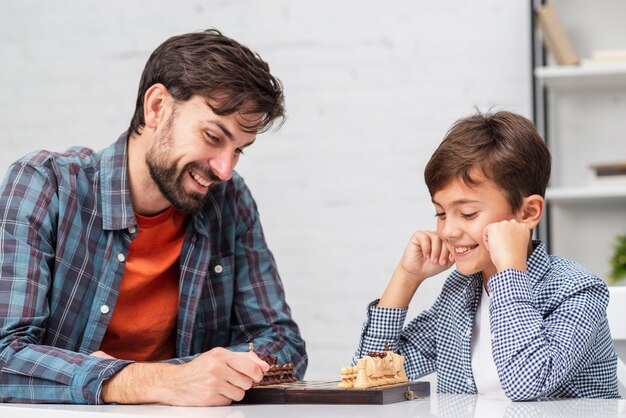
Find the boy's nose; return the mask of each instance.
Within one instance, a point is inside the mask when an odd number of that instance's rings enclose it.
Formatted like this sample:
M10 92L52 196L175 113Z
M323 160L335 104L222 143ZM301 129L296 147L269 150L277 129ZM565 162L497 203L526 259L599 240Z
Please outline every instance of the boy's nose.
M446 239L453 239L458 237L461 235L461 231L457 223L454 222L449 220L446 220L441 232L442 237Z

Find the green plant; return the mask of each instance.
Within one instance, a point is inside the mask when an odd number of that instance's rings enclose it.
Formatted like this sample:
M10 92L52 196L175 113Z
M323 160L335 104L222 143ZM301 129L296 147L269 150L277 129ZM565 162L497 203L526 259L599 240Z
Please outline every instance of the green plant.
M616 237L614 249L615 250L610 260L611 270L609 277L612 283L621 279L626 278L626 235L620 235Z

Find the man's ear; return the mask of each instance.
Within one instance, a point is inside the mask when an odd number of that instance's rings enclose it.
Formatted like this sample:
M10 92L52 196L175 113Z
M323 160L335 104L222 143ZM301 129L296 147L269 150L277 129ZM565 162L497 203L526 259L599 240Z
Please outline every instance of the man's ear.
M539 195L534 194L526 197L523 199L521 207L518 213L519 215L518 220L525 224L532 230L539 222L541 218L545 205L544 198Z
M161 83L157 83L148 88L144 95L144 119L146 128L155 129L163 118L165 102L169 94L165 86Z

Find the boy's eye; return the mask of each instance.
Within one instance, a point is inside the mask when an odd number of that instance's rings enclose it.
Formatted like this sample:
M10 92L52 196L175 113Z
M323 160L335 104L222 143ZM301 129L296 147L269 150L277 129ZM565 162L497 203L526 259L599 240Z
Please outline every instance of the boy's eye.
M465 219L472 219L476 217L477 216L477 212L473 212L475 213L465 214L461 214L461 216Z
M239 155L244 155L244 153L243 149L239 148L238 148L234 151Z
M445 219L445 213L443 212L437 212L435 215L436 218Z

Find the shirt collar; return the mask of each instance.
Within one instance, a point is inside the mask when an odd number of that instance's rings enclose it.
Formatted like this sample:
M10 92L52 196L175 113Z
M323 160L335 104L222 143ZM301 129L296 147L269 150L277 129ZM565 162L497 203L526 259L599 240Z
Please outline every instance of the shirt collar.
M455 271L458 275L462 277L467 282L465 289L464 296L466 308L472 311L475 310L482 291L483 281L481 272L475 273L469 276L463 275Z
M527 273L531 283L534 283L541 280L547 273L550 268L550 258L545 243L539 240L533 240L532 244L534 249L527 261Z
M127 133L125 132L118 138L116 142L101 152L100 175L103 227L104 230L115 230L124 229L136 224L130 194L128 182L127 141Z

